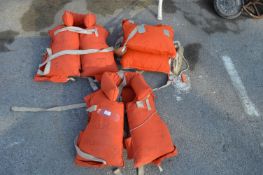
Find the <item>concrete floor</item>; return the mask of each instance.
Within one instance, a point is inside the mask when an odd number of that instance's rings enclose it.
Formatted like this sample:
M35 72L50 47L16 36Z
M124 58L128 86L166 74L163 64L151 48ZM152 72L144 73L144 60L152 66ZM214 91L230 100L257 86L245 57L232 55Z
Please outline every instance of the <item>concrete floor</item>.
M156 103L158 111L169 127L174 141L180 152L179 156L165 161L163 165L165 175L199 175L210 174L231 175L236 174L243 175L263 175L263 124L262 119L263 107L263 41L263 21L242 17L235 20L224 20L216 16L210 0L164 0L164 18L162 22L173 26L175 30L175 40L180 40L185 49L185 54L190 63L192 90L188 93L178 93L175 88L171 86L156 93L157 98ZM126 18L131 18L140 23L156 24L157 1L153 0L138 1L134 0L98 0L94 1L48 0L19 0L7 1L1 0L0 5L0 103L0 174L6 175L49 174L99 175L112 173L110 168L103 169L83 168L77 167L73 162L75 154L73 143L75 136L85 127L87 119L85 109L67 111L57 113L53 112L33 113L17 113L9 111L11 106L48 107L82 102L83 97L92 92L86 79L65 84L37 83L32 81L44 49L49 46L48 30L61 23L61 16L66 9L81 13L91 11L97 14L98 22L106 27L112 33L108 40L112 46L121 34L121 19ZM240 84L236 87L235 80L230 78L232 74L227 72L222 59L225 56L231 58L242 84L246 92L245 97L240 92ZM144 78L154 87L165 81L165 75L146 73ZM259 115L249 115L244 104L244 98L249 98ZM126 165L123 171L124 175L135 174L132 161L126 161ZM150 165L146 167L146 174L160 174L157 167Z

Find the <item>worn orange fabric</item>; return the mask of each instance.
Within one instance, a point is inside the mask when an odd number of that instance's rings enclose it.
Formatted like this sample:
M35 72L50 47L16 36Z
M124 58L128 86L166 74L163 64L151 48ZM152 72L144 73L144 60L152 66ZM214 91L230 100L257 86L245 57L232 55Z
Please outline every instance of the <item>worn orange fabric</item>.
M61 82L67 82L69 77L74 76L80 76L80 56L78 55L62 55L51 61L50 72L46 75L42 76L37 74L34 79L36 81L42 81ZM55 35L54 32L64 27L64 26L60 25L49 31L49 35L51 38L51 46L52 54L65 50L78 50L79 48L79 37L78 33L73 32L69 31L64 31L59 33ZM46 68L46 65L44 65L44 66L39 69L43 70ZM48 54L44 55L43 62L46 58L47 60L47 55Z
M165 54L155 54L137 51L136 51L129 49L128 49L124 55L123 55L121 60L121 64L124 69L133 68L135 68L139 70L144 70L156 72L160 72L168 74L170 70L169 61L169 56Z
M132 68L149 71L160 72L164 73L169 74L170 70L169 59L176 57L176 50L173 43L174 33L173 28L167 25L139 25L130 20L125 19L122 23L123 33L124 31L124 36L123 45L125 44L126 50L122 56L121 62L122 68ZM135 35L128 40L129 35L133 32L135 28L139 28L142 27L144 31L137 31ZM119 50L115 51L119 53Z
M114 59L114 55L113 51L109 52L97 53L82 55L81 58L81 63L82 69L81 76L92 76L101 75L102 73L107 71L114 72L118 71L118 69ZM97 29L98 33L98 35L92 34L89 35L85 34L80 34L80 47L82 50L87 49L104 49L109 47L106 41L107 38L109 33L108 32L104 27L98 25L91 27L87 29Z

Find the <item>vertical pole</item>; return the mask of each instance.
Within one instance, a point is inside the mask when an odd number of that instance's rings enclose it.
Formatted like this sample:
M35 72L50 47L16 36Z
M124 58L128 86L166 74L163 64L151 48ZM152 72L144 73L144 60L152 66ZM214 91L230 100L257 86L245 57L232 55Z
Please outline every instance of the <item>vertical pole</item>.
M157 19L160 20L162 20L163 16L162 18L162 8L163 0L159 0L158 9L158 15Z

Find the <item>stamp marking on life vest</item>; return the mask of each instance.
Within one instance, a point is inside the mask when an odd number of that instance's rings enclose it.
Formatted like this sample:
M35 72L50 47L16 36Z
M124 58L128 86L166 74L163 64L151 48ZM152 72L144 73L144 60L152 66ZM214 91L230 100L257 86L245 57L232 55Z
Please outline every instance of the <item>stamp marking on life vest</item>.
M247 94L247 92L237 71L238 70L236 70L231 58L228 56L223 56L222 59L225 67L229 75L232 82L232 84L236 90L241 101L245 112L250 116L259 117L260 115L256 107L250 99Z
M111 116L111 112L107 110L105 110L104 113L105 116Z

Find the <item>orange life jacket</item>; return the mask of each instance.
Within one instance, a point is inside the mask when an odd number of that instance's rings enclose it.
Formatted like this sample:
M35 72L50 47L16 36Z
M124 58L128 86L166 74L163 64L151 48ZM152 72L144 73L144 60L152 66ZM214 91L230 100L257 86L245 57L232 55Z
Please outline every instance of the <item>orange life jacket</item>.
M125 145L128 152L128 158L133 159L134 161L134 166L137 168L149 163L153 163L159 166L162 160L166 158L172 157L177 155L177 150L173 143L168 129L166 125L160 117L155 106L154 97L152 90L143 78L141 74L138 74L130 80L129 85L133 90L135 95L132 101L126 103L126 109L130 134L130 135L125 141ZM122 91L125 93L125 90ZM127 92L130 93L130 91Z
M161 72L168 74L170 73L170 65L169 60L175 58L176 54L176 50L173 42L174 36L174 32L172 27L165 25L143 25L145 24L139 25L135 24L133 21L125 19L122 23L122 26L124 34L123 45L122 50L124 53L121 60L122 67L126 69L129 68L135 68L141 70Z
M106 39L108 35L108 31L104 28L102 26L96 25L96 16L93 14L79 14L68 11L65 11L63 17L64 25L60 25L49 31L49 34L51 38L51 47L47 49L47 53L43 57L43 62L39 66L35 79L37 81L67 82L71 77L86 76L96 76L101 75L105 71L118 71L117 66L114 60L113 53L113 48L109 47L106 43Z
M85 166L94 166L98 167L107 166L123 166L122 154L123 142L123 131L124 104L126 107L130 136L125 141L125 146L128 152L129 158L134 159L134 167L139 167L149 163L154 163L159 166L163 159L177 155L177 150L173 143L167 127L160 117L155 107L153 93L151 89L144 80L141 74L132 72L124 72L113 73L107 72L102 75L101 84L101 89L93 93L85 98L90 115L88 124L86 128L80 135L76 144L77 154L75 161L78 165ZM124 102L117 102L118 100Z
M87 126L83 132L81 132L79 136L75 145L77 151L77 155L75 159L75 164L82 166L91 166L96 167L113 166L120 167L124 165L122 156L123 148L123 138L124 116L124 107L123 103L117 101L118 93L118 89L115 83L119 83L120 79L116 73L114 77L109 77L107 73L103 73L101 80L101 89L85 97L85 101L87 105L89 114L89 118ZM114 78L114 81L109 78Z

